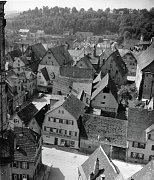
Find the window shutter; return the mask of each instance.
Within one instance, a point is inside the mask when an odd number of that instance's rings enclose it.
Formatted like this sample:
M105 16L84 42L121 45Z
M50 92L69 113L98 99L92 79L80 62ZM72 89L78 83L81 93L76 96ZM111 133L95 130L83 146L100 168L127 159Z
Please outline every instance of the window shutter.
M27 162L27 169L29 169L29 162Z
M29 180L29 175L27 175L27 180Z
M20 162L20 168L22 168L22 162Z

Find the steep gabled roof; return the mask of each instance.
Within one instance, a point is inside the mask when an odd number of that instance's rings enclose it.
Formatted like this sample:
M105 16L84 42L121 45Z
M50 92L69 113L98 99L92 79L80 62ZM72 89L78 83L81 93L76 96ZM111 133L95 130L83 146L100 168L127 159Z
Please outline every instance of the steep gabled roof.
M50 80L46 67L43 68L39 70L42 72L42 73L46 81L49 81Z
M142 70L152 63L154 60L154 43L152 43L144 52L143 50L143 54L142 52L138 57L138 64L140 69Z
M139 171L133 175L129 178L126 180L133 180L131 179L138 180L153 180L154 178L154 160L151 161Z
M99 136L99 140L105 144L110 144L114 146L122 147L126 148L127 144L126 142L127 140L127 126L128 122L126 120L122 120L114 118L101 116L97 115L88 114L84 114L83 118L82 119L81 133L81 137L90 140L94 141L98 140L98 136Z
M74 66L69 66L71 67L67 66L64 66L60 67L60 75L66 77L70 78L74 78L89 79L93 79L94 72L93 69L87 68L81 68Z
M104 151L100 145L89 157L80 167L79 170L82 168L81 172L83 172L87 180L89 180L90 175L93 171L94 172L96 160L98 159L99 161L99 169L104 169L105 180L115 180L116 178L120 173L117 167L115 169L115 166L111 160L109 159ZM97 177L97 180L101 180L101 177Z
M49 109L47 104L39 110L34 116L35 119L40 127L41 129L42 127L42 126L44 119L45 115L48 110Z
M30 121L38 111L38 109L36 109L36 107L31 103L29 104L19 111L18 110L17 114L26 126L28 126L28 125Z
M102 79L100 82L99 81L97 85L96 83L96 89L92 94L91 100L93 100L93 98L94 98L107 86L108 86L112 94L115 98L118 103L118 101L117 88L114 82L111 78L109 74L107 73L105 77L103 78Z
M54 47L48 50L48 51L52 51L51 52L59 65L60 66L69 64L73 64L73 60L71 56L68 51L68 49L67 51L64 45L60 46Z
M17 161L34 162L35 162L36 153L39 139L40 139L40 135L39 135L33 131L28 128L22 127L16 127L15 126L14 131L16 142L16 147L14 153L14 160Z
M21 56L20 59L25 65L28 65L29 63L26 57L27 56Z
M18 57L22 56L22 53L20 49L16 49L7 53L11 56L12 60L13 59L16 57Z
M128 113L128 140L141 142L145 142L146 140L146 129L150 127L153 123L154 125L154 110L149 110L141 108L129 108Z
M35 55L38 59L42 59L42 58L46 52L46 51L43 45L41 44L43 43L39 43L35 44L31 46L33 51L35 54Z

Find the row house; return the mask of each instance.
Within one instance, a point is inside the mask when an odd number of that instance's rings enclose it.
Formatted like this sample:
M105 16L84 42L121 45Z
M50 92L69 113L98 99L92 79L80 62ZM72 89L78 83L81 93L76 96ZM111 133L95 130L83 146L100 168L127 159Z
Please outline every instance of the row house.
M154 52L154 43L152 43L150 47L149 47L138 56L137 68L136 77L135 81L137 89L139 92L139 98L144 99L150 100L153 97L154 93L154 84L153 86L154 78L154 60L153 56Z
M154 158L154 115L154 111L152 110L145 109L141 108L129 108L128 113L128 128L127 139L128 145L127 156L127 160L132 162L143 163L147 163Z
M125 160L126 156L127 144L127 130L128 122L126 121L115 118L109 117L99 116L101 115L87 114L85 113L82 117L79 124L80 130L80 151L82 152L91 153L95 151L98 147L100 145L102 146L107 155L114 159L119 158L117 159Z
M103 77L101 81L97 82L98 83L93 86L93 91L91 97L91 106L92 108L101 109L103 116L109 115L109 114L113 116L114 117L116 116L118 108L118 101L117 88L114 82L111 78L109 74L105 74L107 75ZM96 81L95 79L94 82Z
M23 84L19 78L15 73L13 70L11 70L7 72L7 78L6 76L7 82L6 80L8 87L8 105L10 114L11 114L16 111L17 108L23 104L26 100L26 96L25 89L23 85Z
M42 163L42 140L41 136L36 133L28 128L20 127L16 127L14 130L15 139L14 142L14 159L9 168L10 168L8 173L10 173L10 176L12 180L18 180L20 179L25 180L29 180L36 179L37 176L39 171L40 171Z
M102 147L100 145L88 158L79 168L78 166L78 180L112 180L125 180L123 176L120 171L112 161L107 155L104 151Z
M83 90L88 94L91 95L92 83L94 75L94 73L93 69L87 68L79 68L75 66L69 66L71 67L65 66L63 66L59 68L60 75L59 77L55 79L55 81L53 85L53 94L57 94L57 93L61 92L61 94L65 94L65 93L67 89L67 94L71 93L69 92L76 90L74 91L79 92ZM67 80L67 83L63 83L66 82Z
M55 77L59 75L59 68L64 65L67 66L71 66L73 64L73 60L68 51L66 46L64 45L60 46L59 46L48 49L44 55L39 65L39 70L45 67L46 67L51 83L52 85L53 83L53 82L55 78Z
M46 144L52 144L60 146L70 147L73 148L78 149L80 145L79 140L79 132L78 121L80 117L84 112L84 109L85 105L78 99L73 95L71 94L66 98L60 101L59 101L52 106L51 107L49 111L45 114L45 118L43 124L42 130L43 136L43 142Z
M115 84L120 85L122 85L126 83L127 81L127 76L128 70L118 51L119 50L117 50L113 52L106 60L102 65L101 67L101 71L103 75L107 75L105 74L109 73L111 77L115 83Z

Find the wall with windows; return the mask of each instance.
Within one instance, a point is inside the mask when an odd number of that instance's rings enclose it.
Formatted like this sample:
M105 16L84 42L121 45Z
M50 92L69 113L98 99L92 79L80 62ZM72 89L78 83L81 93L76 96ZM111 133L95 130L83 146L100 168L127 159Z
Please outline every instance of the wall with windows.
M103 89L91 102L92 107L98 109L103 109L101 110L109 112L113 112L117 113L118 105L118 104L116 100L109 89L108 93L104 93Z
M144 163L148 163L153 157L154 160L154 141L150 139L149 138L146 142L142 143L143 142L129 141L128 153L127 154L127 159L132 162Z
M45 143L71 147L78 148L79 131L77 123L77 120L61 106L60 107L54 110L47 113L44 120L42 132L43 132L43 142ZM75 142L70 142L73 141Z

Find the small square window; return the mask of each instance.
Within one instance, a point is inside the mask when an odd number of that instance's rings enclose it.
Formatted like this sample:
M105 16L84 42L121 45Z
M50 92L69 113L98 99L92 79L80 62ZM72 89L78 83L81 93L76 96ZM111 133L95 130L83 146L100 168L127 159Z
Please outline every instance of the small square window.
M101 104L105 104L105 102L101 102Z
M151 150L154 150L154 145L152 145L151 148Z

